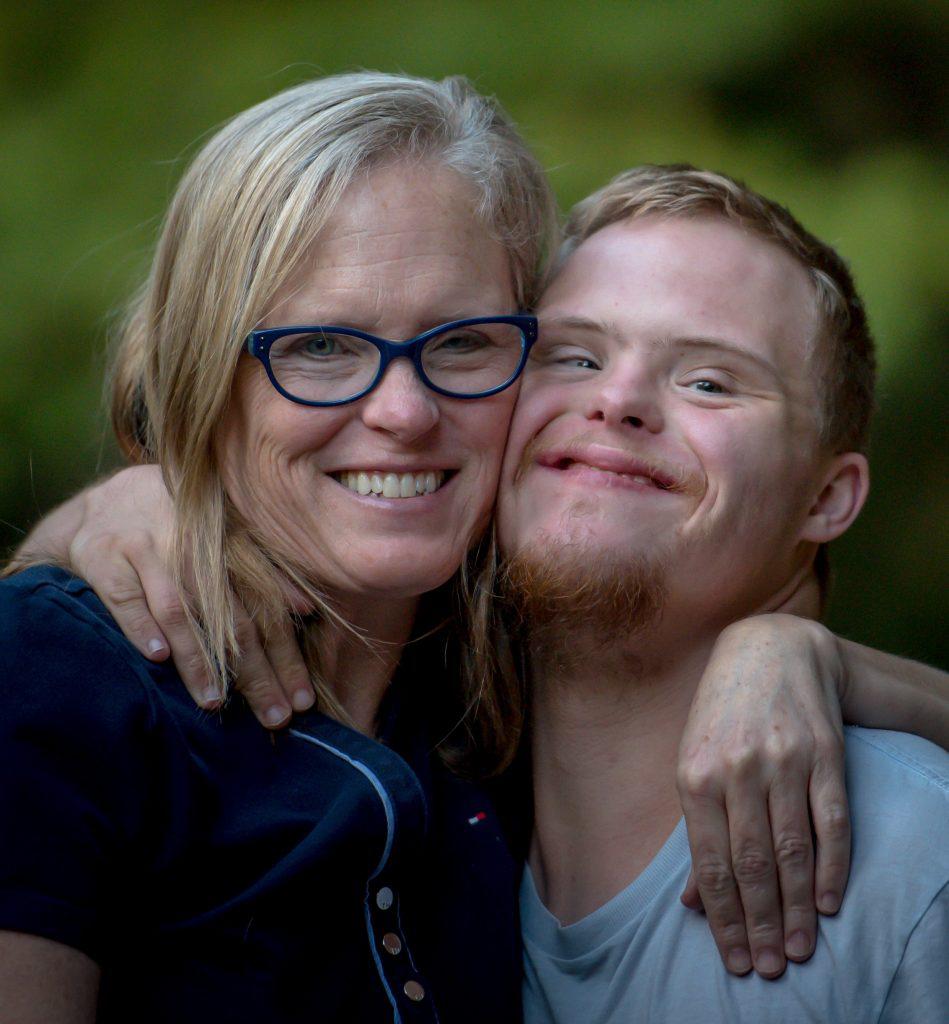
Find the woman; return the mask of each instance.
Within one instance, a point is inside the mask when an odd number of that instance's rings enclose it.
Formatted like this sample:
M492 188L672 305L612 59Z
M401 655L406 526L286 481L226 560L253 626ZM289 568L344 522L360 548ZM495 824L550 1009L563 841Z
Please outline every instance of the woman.
M175 573L190 585L205 674L221 693L243 645L230 591L273 633L296 611L319 709L271 741L245 708L231 703L218 721L196 714L175 670L140 658L84 584L52 568L35 568L3 583L2 755L7 778L25 778L30 789L6 788L0 817L19 837L4 847L0 992L17 1020L449 1020L518 1019L518 942L513 913L517 869L485 792L444 769L474 739L483 766L497 771L512 759L517 736L503 730L505 694L456 694L440 648L422 637L444 614L441 591L488 523L518 375L535 329L527 316L554 232L551 196L541 171L504 118L462 83L355 74L303 85L247 111L212 138L185 176L172 203L149 280L130 311L113 383L115 428L135 461L159 463L176 508ZM413 362L396 356L391 339L413 339Z

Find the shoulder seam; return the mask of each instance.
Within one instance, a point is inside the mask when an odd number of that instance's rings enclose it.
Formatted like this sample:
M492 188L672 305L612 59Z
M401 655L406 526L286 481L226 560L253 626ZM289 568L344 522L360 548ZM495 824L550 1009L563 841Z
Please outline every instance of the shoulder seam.
M861 732L849 731L849 736L879 751L890 759L901 764L937 787L949 797L949 777L936 771L930 766L919 761L911 755L886 744L881 743Z

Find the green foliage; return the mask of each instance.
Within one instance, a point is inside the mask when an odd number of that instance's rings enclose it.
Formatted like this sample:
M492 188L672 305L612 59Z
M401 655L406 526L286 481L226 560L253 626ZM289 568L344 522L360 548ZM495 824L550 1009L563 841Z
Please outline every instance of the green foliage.
M727 170L780 200L850 259L867 300L880 348L882 402L873 454L874 496L858 526L839 544L832 624L856 638L947 665L949 656L944 626L946 474L944 417L934 384L946 370L943 262L947 157L938 133L949 122L943 60L947 47L946 19L929 2L655 0L578 3L414 2L229 3L69 4L49 0L0 12L0 261L5 329L0 341L5 376L0 398L0 545L11 546L35 518L102 468L118 462L98 401L109 318L141 277L169 194L189 154L210 128L249 104L304 78L360 66L425 75L465 74L504 102L543 158L565 207L632 163L684 161Z

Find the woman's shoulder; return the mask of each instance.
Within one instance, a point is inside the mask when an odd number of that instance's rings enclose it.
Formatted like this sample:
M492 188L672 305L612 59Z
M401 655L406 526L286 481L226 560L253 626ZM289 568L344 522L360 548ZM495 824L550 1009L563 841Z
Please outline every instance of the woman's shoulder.
M108 720L134 713L148 717L154 707L151 693L156 687L155 671L127 640L86 582L55 566L35 566L0 582L0 697L6 714L41 714L50 722L61 717L82 718L103 717Z

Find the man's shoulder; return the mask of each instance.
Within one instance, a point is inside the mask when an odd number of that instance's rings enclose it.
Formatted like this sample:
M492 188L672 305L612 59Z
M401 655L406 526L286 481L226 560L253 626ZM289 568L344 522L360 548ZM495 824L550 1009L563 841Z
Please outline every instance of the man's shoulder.
M852 852L851 875L844 907L835 923L843 927L849 922L862 932L875 920L878 931L905 941L914 926L949 880L949 753L919 737L890 731L849 728L846 732L847 760L847 782L852 824Z
M949 805L949 752L921 737L901 732L848 726L845 730L848 784L860 793L874 798L877 804L886 794L902 803L924 801L946 809Z

